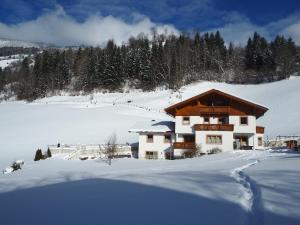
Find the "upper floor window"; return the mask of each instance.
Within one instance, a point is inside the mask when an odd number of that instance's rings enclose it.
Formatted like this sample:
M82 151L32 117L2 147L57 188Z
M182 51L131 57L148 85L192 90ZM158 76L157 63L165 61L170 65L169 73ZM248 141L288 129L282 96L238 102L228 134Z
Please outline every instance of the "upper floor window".
M210 122L210 118L208 117L204 117L204 123L207 124Z
M153 143L153 138L154 140L153 135L154 134L148 134L147 137L147 143Z
M218 120L218 124L226 124L226 118L224 117L219 117Z
M164 136L164 142L167 143L171 143L171 135L167 134Z
M248 125L248 117L244 116L242 117L240 117L240 125Z
M182 122L183 125L189 125L190 123L190 117L183 117Z

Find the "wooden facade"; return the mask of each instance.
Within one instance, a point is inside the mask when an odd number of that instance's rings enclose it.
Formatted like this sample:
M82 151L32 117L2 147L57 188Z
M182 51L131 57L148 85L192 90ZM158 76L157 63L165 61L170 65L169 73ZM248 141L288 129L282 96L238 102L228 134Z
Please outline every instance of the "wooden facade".
M196 131L233 131L234 129L234 125L230 124L197 124L193 126Z
M169 107L164 110L168 113L173 116L216 116L214 117L223 116L236 115L240 116L247 115L252 115L258 118L262 116L268 109L265 107L225 93L218 90L213 89L199 95L186 100Z
M174 142L173 144L173 148L176 149L196 149L196 144L192 142Z
M264 134L264 132L265 128L261 126L256 126L256 133L260 134Z
M286 145L288 149L297 150L298 149L298 145L296 144L298 144L297 140L287 140L289 141L285 141Z

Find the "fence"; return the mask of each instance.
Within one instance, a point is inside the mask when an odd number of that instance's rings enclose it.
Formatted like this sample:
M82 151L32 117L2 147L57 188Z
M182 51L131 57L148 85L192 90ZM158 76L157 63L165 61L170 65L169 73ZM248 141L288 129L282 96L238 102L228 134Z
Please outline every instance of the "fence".
M48 145L48 147L53 155L58 154L67 154L66 159L79 159L80 157L99 158L106 158L107 156L105 153L106 147L107 146L103 144L97 145L69 145L63 144L65 145ZM130 145L126 144L117 144L116 147L115 157L131 157L133 156L132 152L132 148Z

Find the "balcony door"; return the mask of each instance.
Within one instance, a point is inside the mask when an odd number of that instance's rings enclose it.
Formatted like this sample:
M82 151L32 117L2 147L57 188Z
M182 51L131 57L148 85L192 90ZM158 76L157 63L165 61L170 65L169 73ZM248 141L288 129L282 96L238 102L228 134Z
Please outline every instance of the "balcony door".
M189 135L191 134L187 135L183 135L184 142L187 143L195 143L195 135L191 135L193 134Z

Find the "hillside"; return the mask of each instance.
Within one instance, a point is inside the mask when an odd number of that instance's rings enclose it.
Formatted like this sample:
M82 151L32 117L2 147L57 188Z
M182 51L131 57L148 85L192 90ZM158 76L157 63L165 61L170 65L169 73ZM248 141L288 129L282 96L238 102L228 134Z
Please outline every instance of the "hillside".
M32 48L41 48L48 47L49 45L49 44L33 42L28 41L18 40L8 39L0 38L0 48L5 47L15 47Z
M257 85L232 85L223 83L207 82L201 82L181 88L178 92L172 93L167 90L159 90L152 92L131 91L127 93L98 93L82 96L72 96L64 95L40 99L30 103L14 101L0 103L0 112L1 116L0 125L0 146L6 150L1 151L0 163L6 163L16 158L32 159L34 152L38 147L45 148L47 144L54 144L58 142L70 144L92 144L103 143L111 133L116 132L119 143L136 142L138 136L127 132L136 122L154 119L160 120L165 119L173 119L165 114L163 109L172 104L198 94L212 88L231 93L266 106L269 110L258 122L261 126L266 126L266 137L274 137L278 135L300 135L299 109L300 77L293 77L289 80Z
M25 159L24 168L11 174L0 175L0 199L1 223L10 225L25 224L39 225L42 219L45 225L61 224L67 225L78 224L142 224L181 224L203 224L207 225L224 224L235 224L296 225L299 221L299 179L295 179L299 173L299 154L291 154L287 151L238 151L200 157L200 158L170 161L160 160L114 159L111 166L101 159L84 161L76 160L66 160L59 156L34 163L33 159L36 148L46 149L46 145L59 143L74 144L103 144L112 133L116 131L118 143L136 142L138 136L127 132L136 122L140 121L172 119L162 111L167 106L195 95L212 88L219 89L267 106L270 110L257 122L267 127L266 136L300 134L299 107L300 77L293 77L289 80L259 85L232 85L223 83L201 82L181 88L178 92L172 93L166 90L158 90L153 92L130 91L126 93L99 93L83 96L75 96L63 95L40 99L30 103L12 101L0 103L0 168L4 168L17 159ZM149 216L148 212L152 212L156 216Z
M224 224L232 224L297 225L300 219L298 211L300 201L299 190L299 154L292 154L287 151L238 151L182 160L154 160L114 159L111 166L101 159L84 161L76 160L66 160L60 155L43 161L33 162L34 152L39 147L45 150L47 144L65 143L70 144L93 144L105 142L112 132L117 132L118 143L133 142L137 141L137 135L128 133L128 129L138 121L172 119L162 111L167 106L195 95L212 88L220 89L267 106L269 110L263 118L259 119L259 123L267 127L266 136L300 134L299 109L299 94L300 77L293 77L289 80L259 85L231 85L222 83L202 82L183 87L179 92L172 93L166 90L158 90L154 92L131 91L127 93L99 93L83 96L56 96L37 100L32 103L13 101L0 103L0 147L0 168L6 167L12 160L25 159L25 164L22 170L6 175L0 175L0 199L1 223L12 225L23 224L38 225L42 219L46 225L60 224L63 218L63 225L80 224L129 224L133 225L144 224L203 224L207 225ZM156 216L148 216L150 211Z

